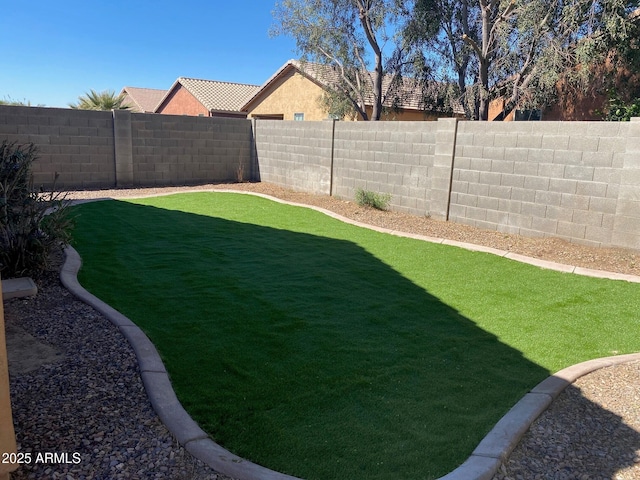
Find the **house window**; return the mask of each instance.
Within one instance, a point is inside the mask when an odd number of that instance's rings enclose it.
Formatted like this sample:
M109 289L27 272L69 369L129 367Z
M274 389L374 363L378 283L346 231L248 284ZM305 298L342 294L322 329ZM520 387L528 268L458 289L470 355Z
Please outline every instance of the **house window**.
M304 113L294 113L294 121L304 121Z
M541 110L538 109L534 110L515 110L515 116L514 121L540 121L542 116Z
M284 115L282 114L256 114L251 116L251 118L261 119L266 120L284 120Z

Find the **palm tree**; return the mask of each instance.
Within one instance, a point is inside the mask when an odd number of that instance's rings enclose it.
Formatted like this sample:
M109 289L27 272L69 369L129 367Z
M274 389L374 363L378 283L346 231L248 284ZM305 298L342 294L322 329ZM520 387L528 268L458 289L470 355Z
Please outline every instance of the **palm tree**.
M116 95L114 91L110 90L106 90L99 93L92 89L89 93L79 97L77 104L70 103L69 105L72 109L93 110L122 110L131 109L130 105L124 103L125 99L124 94Z

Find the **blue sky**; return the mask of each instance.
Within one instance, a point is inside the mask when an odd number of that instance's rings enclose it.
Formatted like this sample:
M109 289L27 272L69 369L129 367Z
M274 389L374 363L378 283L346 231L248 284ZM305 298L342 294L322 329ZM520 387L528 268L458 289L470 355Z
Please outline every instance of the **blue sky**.
M29 102L50 107L66 107L91 89L120 91L124 86L168 89L179 76L261 85L288 60L296 57L295 42L287 37L270 38L268 31L274 22L271 13L276 1L268 0L126 0L18 0L4 4L2 27L0 31L0 98Z

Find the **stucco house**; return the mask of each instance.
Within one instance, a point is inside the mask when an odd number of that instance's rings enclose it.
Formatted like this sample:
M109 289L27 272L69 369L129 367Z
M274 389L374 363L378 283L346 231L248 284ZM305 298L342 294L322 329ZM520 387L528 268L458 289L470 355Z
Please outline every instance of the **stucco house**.
M155 113L166 114L217 117L247 118L246 112L241 111L241 107L261 88L256 85L244 84L179 77L159 102L154 111Z
M134 87L124 87L119 95L123 95L125 105L129 105L132 112L139 113L153 113L161 100L163 99L167 92L166 90L155 89Z
M248 118L317 121L331 118L330 114L321 104L320 100L332 77L331 67L310 63L305 63L295 60L289 60L268 79L259 89L241 108ZM422 104L422 98L421 91L417 88L410 88L405 85L401 93L399 102L392 106L387 102L383 105L389 108L383 113L382 120L414 120L418 121L433 120L446 115L441 112L425 110ZM372 106L367 104L366 109L370 115ZM343 120L359 120L359 118L346 118Z

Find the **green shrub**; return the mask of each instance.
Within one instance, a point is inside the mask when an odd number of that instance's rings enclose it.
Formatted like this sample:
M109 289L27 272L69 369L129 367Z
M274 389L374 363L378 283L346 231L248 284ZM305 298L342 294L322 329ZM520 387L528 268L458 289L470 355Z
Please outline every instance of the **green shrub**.
M381 210L386 210L391 199L391 194L381 194L374 192L365 190L359 187L356 192L356 202L361 206L366 206Z
M3 141L0 147L0 273L3 278L8 278L26 275L36 276L50 265L51 253L69 243L72 226L72 221L68 214L68 202L60 193L50 192L34 191L31 179L31 165L37 157L37 149L33 144L19 145Z
M616 93L612 91L609 91L609 97L608 108L606 112L599 112L605 121L630 121L631 118L640 116L640 98L630 99L629 101L625 101Z

